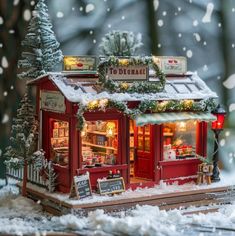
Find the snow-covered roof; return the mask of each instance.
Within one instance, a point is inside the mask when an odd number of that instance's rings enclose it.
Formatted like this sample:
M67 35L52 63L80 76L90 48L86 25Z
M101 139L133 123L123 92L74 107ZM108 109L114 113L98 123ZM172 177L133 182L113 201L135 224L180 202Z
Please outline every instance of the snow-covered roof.
M131 101L154 100L176 100L189 99L198 100L210 98L217 98L217 94L210 89L205 83L197 74L193 73L188 73L183 77L167 77L164 91L157 93L110 93L101 89L102 88L95 83L95 79L94 77L93 82L88 79L84 79L82 80L74 75L70 75L61 73L50 73L46 75L39 77L32 81L28 82L28 84L36 84L43 80L47 78L55 84L68 101L76 103L80 103L85 104L96 99L109 99L119 101ZM150 78L150 80L154 78Z

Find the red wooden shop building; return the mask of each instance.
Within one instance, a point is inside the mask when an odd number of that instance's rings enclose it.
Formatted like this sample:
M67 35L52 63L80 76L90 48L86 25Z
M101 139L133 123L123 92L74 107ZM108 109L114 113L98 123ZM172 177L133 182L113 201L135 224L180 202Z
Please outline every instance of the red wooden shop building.
M89 172L92 188L96 188L98 178L107 177L110 170L119 170L127 187L152 186L162 180L167 182L180 181L188 181L196 178L197 167L200 162L196 154L206 157L207 149L207 142L208 122L214 120L214 116L208 111L167 111L163 109L159 112L153 112L140 115L133 119L116 109L95 109L84 112L85 124L82 130L77 129L79 104L85 104L91 107L98 103L102 106L108 100L126 101L127 106L131 108L135 107L144 99L158 102L162 108L171 101L187 104L201 103L217 97L196 74L188 74L177 76L167 76L164 91L157 93L144 94L132 93L109 93L101 89L97 84L98 74L93 74L67 73L51 73L28 83L36 88L37 98L36 104L37 116L40 122L40 146L45 152L47 158L53 161L54 167L58 174L58 191L69 192L73 176Z

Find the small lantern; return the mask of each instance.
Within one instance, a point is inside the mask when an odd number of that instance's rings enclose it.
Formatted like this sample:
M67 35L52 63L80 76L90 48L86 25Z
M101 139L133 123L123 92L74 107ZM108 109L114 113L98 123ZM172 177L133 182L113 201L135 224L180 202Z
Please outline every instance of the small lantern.
M217 119L216 120L212 122L212 130L223 130L224 123L226 112L220 105L221 104L219 104L216 109L211 113L216 116Z
M115 129L115 123L111 122L108 122L106 126L106 136L109 137L114 137Z

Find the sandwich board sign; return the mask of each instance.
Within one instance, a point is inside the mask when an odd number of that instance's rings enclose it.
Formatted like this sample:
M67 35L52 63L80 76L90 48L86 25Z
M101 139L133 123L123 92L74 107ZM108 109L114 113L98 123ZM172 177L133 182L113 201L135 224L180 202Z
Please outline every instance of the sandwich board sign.
M80 199L85 198L91 196L92 196L91 186L90 181L89 174L85 174L85 175L78 176L74 176L73 181L70 192L69 198L75 198Z
M124 180L121 176L120 178L107 179L103 180L98 180L98 185L99 193L102 195L109 194L113 194L120 193L125 191L125 185Z

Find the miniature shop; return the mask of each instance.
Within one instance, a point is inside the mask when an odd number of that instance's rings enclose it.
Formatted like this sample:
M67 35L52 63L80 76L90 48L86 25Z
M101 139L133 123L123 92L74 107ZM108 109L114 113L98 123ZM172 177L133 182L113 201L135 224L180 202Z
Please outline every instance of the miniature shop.
M208 123L216 119L211 112L215 106L216 94L212 92L197 74L188 73L186 59L181 57L118 58L114 57L102 58L89 57L67 56L64 60L64 72L47 74L29 82L28 85L36 89L37 99L36 109L37 117L40 122L40 146L45 152L46 158L53 161L55 170L58 175L58 181L57 190L63 192L69 192L74 176L83 175L89 171L92 190L97 188L97 179L106 178L109 173L118 174L123 178L126 188L147 187L155 186L161 180L170 183L176 181L180 183L191 181L196 179L198 165L200 161L197 156L207 157L207 134L209 130Z

